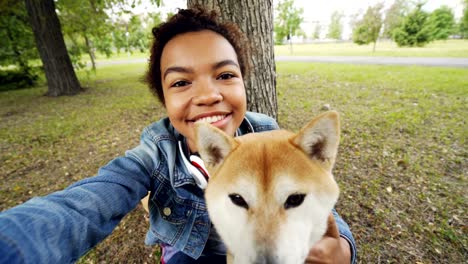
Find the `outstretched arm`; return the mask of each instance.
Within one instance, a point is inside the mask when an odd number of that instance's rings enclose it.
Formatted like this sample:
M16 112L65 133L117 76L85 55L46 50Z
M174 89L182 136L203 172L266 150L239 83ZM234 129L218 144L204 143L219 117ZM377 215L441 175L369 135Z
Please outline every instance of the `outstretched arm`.
M67 263L75 261L111 233L114 228L127 213L136 207L141 198L145 196L150 188L149 164L153 161L141 153L152 150L144 144L127 153L126 157L117 158L104 167L100 169L97 176L80 181L61 191L53 193L43 197L34 198L23 204L0 213L0 263Z

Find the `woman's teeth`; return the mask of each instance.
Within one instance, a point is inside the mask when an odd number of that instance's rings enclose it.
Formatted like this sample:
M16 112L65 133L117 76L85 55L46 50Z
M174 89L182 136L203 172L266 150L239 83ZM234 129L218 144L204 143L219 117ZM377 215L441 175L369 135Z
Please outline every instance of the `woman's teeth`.
M213 116L209 116L201 118L196 120L195 122L202 122L213 123L221 120L225 118L225 115L217 115Z

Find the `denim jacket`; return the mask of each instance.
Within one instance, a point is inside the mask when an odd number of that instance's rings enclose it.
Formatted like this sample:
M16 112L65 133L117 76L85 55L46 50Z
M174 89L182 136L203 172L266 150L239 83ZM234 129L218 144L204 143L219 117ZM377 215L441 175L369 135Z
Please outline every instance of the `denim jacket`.
M176 143L184 138L171 125L167 117L145 128L142 134L140 144L135 148L126 152L124 156L115 159L100 169L96 176L76 182L64 190L41 197L34 198L21 205L0 213L0 263L68 263L76 261L89 250L109 235L124 216L138 205L139 201L150 191L149 209L150 213L150 226L145 239L146 245L163 244L174 248L195 259L201 255L209 236L211 224L208 215L202 191L196 184L193 178L181 161ZM248 112L243 122L237 131L238 135L277 129L278 125L273 119L261 114ZM340 234L350 242L354 263L356 252L354 240L347 224L334 212Z

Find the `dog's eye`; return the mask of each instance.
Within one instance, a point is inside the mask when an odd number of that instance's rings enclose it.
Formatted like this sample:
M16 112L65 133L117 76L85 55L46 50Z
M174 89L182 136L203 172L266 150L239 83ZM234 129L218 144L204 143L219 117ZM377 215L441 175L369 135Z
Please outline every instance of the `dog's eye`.
M246 209L250 208L249 207L248 205L241 195L237 194L230 194L229 197L231 199L232 203L240 207L242 207Z
M294 208L300 206L303 202L305 198L306 195L304 194L293 194L289 196L284 204L284 208L287 209Z

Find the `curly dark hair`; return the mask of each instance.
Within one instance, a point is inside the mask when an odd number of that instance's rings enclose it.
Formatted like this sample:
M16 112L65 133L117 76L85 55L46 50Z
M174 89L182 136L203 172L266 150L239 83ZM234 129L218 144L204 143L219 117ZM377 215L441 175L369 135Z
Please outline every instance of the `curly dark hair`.
M154 37L149 63L149 68L146 74L145 79L148 84L151 91L158 99L165 106L162 84L160 62L162 53L165 46L171 39L180 34L191 32L196 32L204 30L210 30L224 37L232 46L236 52L242 76L246 76L250 68L249 59L250 48L247 40L236 24L229 22L224 22L220 21L218 13L214 10L208 11L199 6L189 9L181 9L174 15L165 22L153 28L152 33Z

